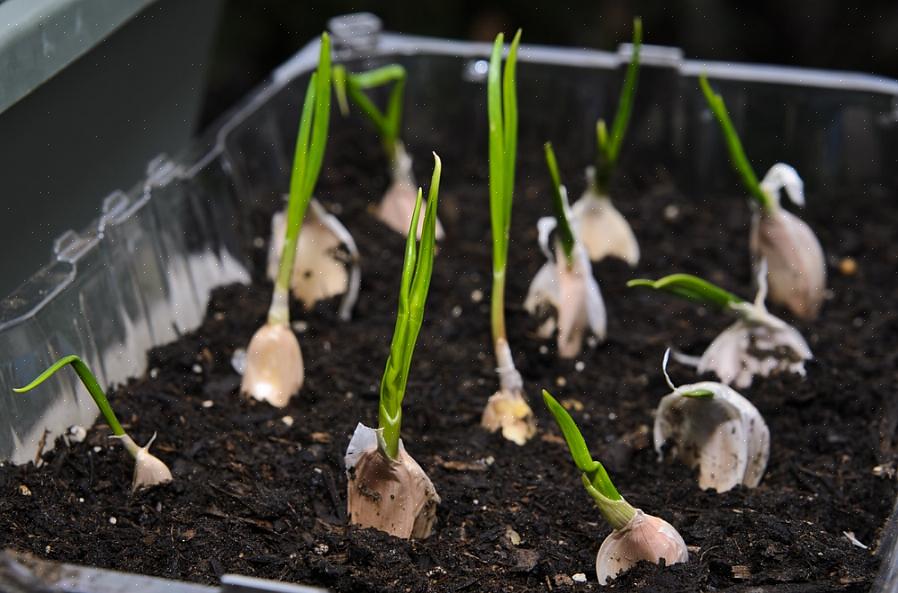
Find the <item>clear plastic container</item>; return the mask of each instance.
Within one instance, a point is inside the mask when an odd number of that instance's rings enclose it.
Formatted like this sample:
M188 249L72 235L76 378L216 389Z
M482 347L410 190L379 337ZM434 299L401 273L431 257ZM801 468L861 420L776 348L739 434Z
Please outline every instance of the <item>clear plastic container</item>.
M23 396L10 392L62 355L77 353L90 364L103 384L113 384L144 372L147 350L199 325L212 287L248 280L252 240L244 221L252 206L276 200L286 188L302 91L318 57L316 40L275 71L270 79L177 159L158 158L148 166L147 178L126 192L116 192L103 200L100 219L81 232L68 232L57 240L52 261L0 305L0 459L26 463L72 424L90 424L97 413L72 373L55 375L50 386ZM768 162L785 161L799 169L812 195L850 192L860 196L898 189L898 82L862 74L684 60L677 48L645 46L639 98L622 160L636 154L664 168L681 189L696 194L734 188L722 137L701 96L696 77L705 71L725 98L749 154L764 155ZM332 21L337 59L361 67L397 61L408 69L406 137L412 153L441 148L418 143L430 130L451 129L474 150L486 152L485 81L489 45L381 33L379 21L371 15L352 15ZM592 153L595 118L612 112L630 50L626 44L616 53L524 45L518 70L522 150L539 150L544 138L528 133L527 118L540 117L569 149ZM873 591L893 591L897 583L895 517L891 518L882 545L883 568Z

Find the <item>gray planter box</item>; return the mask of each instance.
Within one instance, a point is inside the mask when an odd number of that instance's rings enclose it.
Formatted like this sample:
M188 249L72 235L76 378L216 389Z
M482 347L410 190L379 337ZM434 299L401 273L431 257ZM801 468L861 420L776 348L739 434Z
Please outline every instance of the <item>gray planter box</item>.
M146 349L169 341L199 325L212 287L248 279L251 240L243 223L252 206L276 198L287 186L299 105L308 75L317 60L318 44L313 42L272 73L270 79L178 158L159 157L149 165L146 177L130 189L106 197L100 219L80 232L70 232L58 237L53 260L0 306L0 458L19 463L33 459L45 431L49 431L48 444L71 424L90 424L97 413L72 374L57 374L50 386L25 398L12 395L10 388L22 384L63 354L78 353L96 370L103 385L144 373ZM706 71L726 99L749 152L796 165L814 194L851 191L859 195L898 188L898 82L862 74L685 60L676 48L645 47L639 101L623 157L648 153L681 187L696 194L731 187L733 180L717 126L705 108L695 77ZM338 59L360 68L398 60L409 72L406 124L411 153L434 148L415 145L416 131L448 127L466 136L461 140L486 154L484 83L489 45L380 33L378 21L369 15L353 15L332 22ZM535 116L556 117L554 137L566 137L565 145L591 153L595 119L612 111L630 49L625 45L616 53L547 47L523 46L518 73L521 122ZM896 585L895 523L893 516L884 539L882 572L874 591L892 591ZM537 149L544 138L528 137L526 125L521 127L521 150Z

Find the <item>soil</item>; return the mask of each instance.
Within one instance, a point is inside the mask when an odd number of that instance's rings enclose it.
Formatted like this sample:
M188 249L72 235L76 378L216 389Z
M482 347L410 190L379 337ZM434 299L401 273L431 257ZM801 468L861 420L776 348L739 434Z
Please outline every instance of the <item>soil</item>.
M58 445L39 466L0 467L0 544L50 559L207 583L228 572L316 585L340 592L577 591L868 591L879 564L875 551L895 498L898 343L898 281L897 210L893 196L873 193L860 199L827 200L811 195L802 216L814 227L828 255L830 294L819 322L797 323L816 355L804 379L794 374L759 380L743 392L763 413L773 435L770 462L759 488L718 493L698 489L695 473L677 462L660 462L649 442L653 410L667 389L659 368L666 345L698 355L731 320L725 315L660 294L625 289L625 280L682 271L696 273L746 297L754 295L747 257L749 209L741 196L712 196L705 200L681 195L659 171L629 167L619 175L615 202L633 226L644 254L636 271L609 259L594 266L609 313L609 338L570 362L557 359L554 343L534 338L537 323L520 307L529 283L544 259L536 245L535 220L551 208L540 146L522 146L511 246L507 310L510 342L539 421L539 436L522 448L478 427L483 404L497 386L487 317L491 263L485 163L451 148L442 150L445 171L440 210L447 234L435 263L431 292L405 399L403 435L407 449L427 471L442 498L434 535L425 541L405 541L346 523L343 455L356 422L376 425L379 383L393 328L403 240L373 219L370 206L386 187L385 166L371 133L352 134L336 129L318 193L351 230L361 250L364 273L360 300L351 323L337 321L335 301L319 303L313 312L293 308L306 366L306 383L283 411L238 396L239 377L229 361L264 320L271 292L258 264L254 286L226 286L215 291L200 329L150 353L148 374L111 391L111 404L139 443L158 432L154 451L173 469L174 483L130 495L131 460L98 424L81 444ZM596 582L594 563L598 546L610 530L586 493L555 425L537 397L544 386L569 406L597 458L604 461L620 491L633 504L672 523L690 546L690 562L667 568L643 563L602 589ZM581 160L560 150L559 155L573 197L582 192ZM271 206L253 215L258 237L266 237ZM696 380L692 369L672 363L670 372L679 384ZM430 179L423 146L415 164L419 179ZM266 248L257 246L254 259L260 265ZM851 544L846 531L871 549Z

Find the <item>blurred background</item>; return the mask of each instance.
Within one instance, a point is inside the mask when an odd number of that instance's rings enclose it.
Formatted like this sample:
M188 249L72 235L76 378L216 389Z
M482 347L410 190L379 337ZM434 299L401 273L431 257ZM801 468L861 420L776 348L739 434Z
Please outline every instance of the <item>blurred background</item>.
M145 175L147 162L160 153L176 155L191 138L235 104L274 69L324 29L332 16L367 10L380 16L387 30L469 40L491 40L498 31L524 30L524 42L612 50L630 37L633 15L643 16L646 43L680 47L687 58L752 62L868 72L898 79L898 1L874 0L857 4L832 0L762 1L740 4L710 0L653 1L577 0L563 4L513 0L374 1L321 0L0 0L0 177L3 181L0 250L6 255L0 277L0 298L10 293L50 259L54 241L68 229L82 230L101 214L103 198L116 189L128 190Z
M263 78L270 70L325 28L329 17L356 11L372 11L382 19L387 30L431 36L491 41L498 32L523 28L523 42L612 50L630 37L633 16L643 18L646 43L680 47L687 58L740 61L869 72L898 79L898 1L849 2L834 0L756 0L750 3L722 2L718 0L625 1L617 0L577 0L570 2L535 2L527 0L447 0L439 1L265 0L259 1L225 0L201 121L206 123Z

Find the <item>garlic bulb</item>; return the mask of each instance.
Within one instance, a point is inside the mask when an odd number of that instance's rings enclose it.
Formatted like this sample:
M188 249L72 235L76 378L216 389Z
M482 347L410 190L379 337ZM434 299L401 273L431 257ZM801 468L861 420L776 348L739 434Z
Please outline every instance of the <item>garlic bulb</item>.
M806 223L780 206L780 194L782 190L798 206L804 205L803 184L795 169L779 162L771 168L761 183L762 190L771 197L773 207L756 212L753 220L750 238L750 249L756 266L764 259L768 265L768 279L771 301L785 306L797 316L804 319L817 318L822 305L826 284L826 268L822 248L814 233Z
M522 378L514 366L508 342L500 339L496 344L496 350L498 361L497 371L500 379L500 390L490 397L482 415L481 425L490 432L495 432L501 429L503 437L519 445L523 445L537 433L534 415L524 395Z
M289 326L279 323L267 323L254 333L246 352L245 369L241 384L241 392L261 401L266 401L276 407L285 407L292 396L301 388L304 378L304 367L299 342Z
M349 231L313 197L310 202L297 243L295 260L290 282L291 291L296 299L302 302L308 311L319 301L343 294L344 298L340 307L340 317L345 320L349 319L358 296L360 282L359 251ZM272 219L267 271L268 279L276 280L285 237L286 211L275 213ZM341 247L347 251L348 257L341 253Z
M655 416L654 431L654 446L660 457L665 444L673 444L673 454L691 468L699 467L699 486L703 489L711 488L719 492L725 492L740 484L752 488L757 487L765 470L769 456L770 434L764 419L754 405L728 386L715 382L703 382L677 387L670 381L666 368L670 350L665 353L663 365L664 376L673 392L662 398Z
M412 174L412 160L406 151L402 142L397 140L394 160L391 173L392 180L379 205L377 211L378 218L394 231L407 237L415 207L417 195L417 187L414 182ZM436 227L436 239L441 240L444 235L442 226L437 218ZM416 236L420 239L423 229L424 217L420 217ZM426 210L426 202L421 207Z
M615 207L608 195L599 195L595 189L594 179L595 175L594 168L590 167L587 171L588 184L587 189L581 197L572 207L572 224L575 234L583 243L591 260L598 261L609 256L620 258L632 266L637 266L640 256L639 246L630 225Z
M371 527L398 537L423 539L430 536L436 517L436 508L440 500L430 479L414 459L407 453L400 439L397 460L390 459L379 447L379 431L359 423L348 446L345 461L348 479L347 502L349 519L352 524L364 527Z
M667 566L688 561L688 552L685 542L675 528L661 518L646 514L639 509L635 509L635 513L626 525L611 532L602 543L596 558L596 573L599 584L604 585L642 560L658 564L662 558Z
M563 358L574 358L581 352L584 335L590 330L600 341L605 339L607 322L606 311L598 284L593 276L590 261L582 244L578 241L574 243L572 264L568 266L568 261L560 245L556 245L554 259L548 246L551 230L557 225L554 217L545 217L538 221L540 244L549 261L541 267L530 286L524 306L527 311L536 316L554 310L555 318L551 318L540 328L540 337L548 338L557 329L558 355Z
M173 478L168 466L148 450L157 437L155 433L144 447L139 447L127 434L120 437L126 449L135 459L135 464L132 481L132 492L160 484L171 482Z

